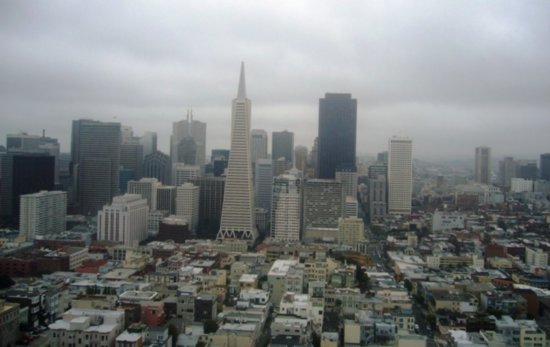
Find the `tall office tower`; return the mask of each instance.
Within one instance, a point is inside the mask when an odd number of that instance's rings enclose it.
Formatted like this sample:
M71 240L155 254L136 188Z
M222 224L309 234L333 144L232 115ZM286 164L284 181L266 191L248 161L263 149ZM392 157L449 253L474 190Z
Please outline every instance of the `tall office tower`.
M250 241L254 241L258 235L255 225L254 195L250 154L250 134L251 102L246 96L244 62L241 68L237 98L233 100L232 106L231 146L228 166L220 228L217 238L222 239L228 238L233 239L242 239Z
M26 152L31 153L45 153L55 157L55 169L54 176L56 185L60 183L59 179L60 165L59 161L60 155L60 146L58 140L54 138L46 137L44 131L42 136L36 135L30 135L25 133L17 134L8 134L6 143L7 145L7 152L15 152L22 153Z
M413 183L412 168L412 139L393 137L389 139L388 160L388 213L393 214L411 214L412 187Z
M214 149L211 153L211 162L213 166L213 173L215 177L219 177L224 175L227 168L229 159L230 151L223 149Z
M318 177L319 172L318 151L318 137L316 137L313 144L311 152L309 157L310 177Z
M288 164L289 164L284 157L280 157L279 159L273 159L272 161L273 177L276 177L285 173L289 168L288 169Z
M171 161L169 156L159 151L154 151L154 152L146 156L144 160L143 167L143 177L152 177L156 178L163 184L171 184L171 174L172 166Z
M342 187L342 183L334 180L320 179L313 179L305 182L304 188L303 219L303 232L307 234L309 229L323 229L330 228L334 229L338 227L338 221L344 214L344 206L345 198Z
M538 177L538 172L537 161L535 160L518 160L517 163L517 177L522 178L526 180L530 180L535 181Z
M119 192L119 177L121 134L121 123L110 123L88 120L74 120L72 126L71 158L73 174L77 181L76 198L76 206L80 213L86 215L94 215Z
M55 187L55 157L44 153L25 153L9 152L2 155L2 180L0 188L0 214L5 219L4 223L17 227L19 223L20 203L20 196L26 194L32 194L44 190L49 191L53 191Z
M294 140L294 133L285 130L280 132L272 132L272 159L277 160L284 157L287 164L287 169L291 169L293 162Z
M368 168L368 178L371 179L376 179L381 175L385 177L386 179L388 170L387 164L377 163L376 164L370 165Z
M271 200L273 180L273 165L271 159L260 159L256 162L255 179L255 208L261 208L266 209L269 213L271 210Z
M173 163L184 163L188 165L196 165L201 166L205 164L206 146L206 123L194 120L193 117L192 111L188 111L186 120L173 123L173 131L171 139L171 158Z
M475 181L480 183L487 184L491 184L491 164L490 147L477 147L475 150Z
M540 154L540 178L543 180L550 181L550 153Z
M139 194L142 198L146 199L150 211L153 211L157 209L157 189L163 185L155 178L143 178L138 181L129 181L127 191L131 194Z
M129 139L133 137L134 137L133 128L130 126L125 125L121 125L121 142L125 142Z
M199 222L199 209L200 187L190 183L186 183L182 185L177 187L176 200L176 214L177 216L185 218L188 222L189 229L193 235L196 235L197 229Z
M355 199L357 198L357 186L358 182L357 173L355 166L350 167L340 167L336 169L335 176L336 181L342 182L344 194L346 196L350 196Z
M266 131L261 129L253 129L251 132L251 141L250 145L251 149L251 156L252 164L255 165L258 159L268 159L268 136Z
M295 147L294 152L294 160L295 166L298 170L302 171L306 171L307 167L308 157L308 151L307 147L299 145Z
M111 204L103 206L103 209L98 211L97 220L98 240L104 240L120 242L127 246L135 247L142 241L147 238L148 216L148 208L146 199L141 198L140 194L125 194L123 195L114 197Z
M387 165L388 161L388 151L385 151L377 153L377 162L382 163Z
M189 165L182 163L173 163L172 168L172 175L171 173L172 181L172 185L179 186L187 182L189 182L193 179L202 176L201 171L201 167L196 165Z
M143 161L143 146L140 142L139 138L134 137L130 137L123 142L120 147L120 165L122 169L130 170L133 174L131 179L138 180L142 177ZM126 188L125 186L120 188Z
M21 195L20 204L20 236L27 241L32 241L37 235L58 234L64 232L66 229L67 193L62 191L42 191L37 193Z
M192 183L200 187L199 212L199 226L200 234L196 236L200 238L215 238L219 230L223 203L225 183L225 177L203 177L192 180Z
M286 174L274 178L273 183L272 208L271 217L271 237L277 240L288 242L297 242L300 240L301 220L302 194L302 181L300 177L292 174Z
M157 204L156 206L156 210L168 212L170 214L175 214L176 210L176 186L161 186L157 188L157 195L156 200Z
M139 138L139 142L143 147L143 156L144 158L148 155L156 151L157 151L157 134L158 133L154 132L146 131L143 136Z
M318 162L319 168L318 177L324 179L334 179L336 170L340 166L348 167L356 165L356 135L357 113L357 103L356 99L352 99L351 94L337 94L327 93L324 98L319 99L318 153Z
M352 217L356 217L358 216L358 212L359 206L358 201L356 197L349 196L345 196L344 207L344 213L343 217L345 218Z
M511 188L511 182L512 178L516 177L517 165L513 157L505 157L503 160L499 161L499 165L498 180L501 187L507 188Z
M387 187L386 184L386 174L382 175L379 175L375 178L369 177L368 183L369 191L368 189L369 203L369 217L371 221L373 221L379 218L383 218L386 214L387 207L386 194Z

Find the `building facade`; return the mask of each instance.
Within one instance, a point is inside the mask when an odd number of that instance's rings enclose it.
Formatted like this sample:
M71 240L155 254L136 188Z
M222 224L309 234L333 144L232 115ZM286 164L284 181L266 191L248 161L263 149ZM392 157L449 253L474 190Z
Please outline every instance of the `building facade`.
M220 228L217 239L243 239L251 241L255 240L257 236L255 221L254 195L250 154L250 132L251 102L246 96L244 63L242 63L237 98L233 100L232 107L231 145L225 189Z
M348 167L352 166L355 167L356 153L356 135L357 113L357 103L356 99L352 99L351 94L339 94L327 93L324 98L319 99L318 157L318 165L319 171L317 177L324 179L334 179L337 168L341 166Z
M256 163L256 167L254 180L255 192L255 208L263 208L267 210L267 211L271 211L271 200L273 180L273 164L271 159L259 159Z
M199 222L199 207L200 187L191 183L186 183L182 185L177 187L176 200L176 215L183 218L187 219L189 226L189 228L193 234L196 234Z
M169 156L159 151L155 151L145 156L143 164L143 177L155 178L163 184L171 184L171 172L172 166L171 161Z
M302 203L303 183L301 179L294 175L288 174L273 178L273 187L271 221L271 237L277 240L292 242L299 242L301 234L301 209Z
M193 116L192 112L188 112L186 120L173 123L173 130L171 140L171 158L173 163L184 163L188 165L196 165L201 166L205 164L206 148L206 123L193 120Z
M388 213L393 214L411 214L412 185L413 183L412 168L412 140L405 138L400 138L394 137L389 139L388 162Z
M83 215L93 215L119 193L119 175L121 140L121 123L109 123L90 120L74 120L72 126L71 156L73 175L76 179L76 208Z
M127 194L113 198L112 204L106 205L98 213L97 225L98 229L98 240L106 240L120 242L127 246L137 246L143 240L147 238L148 220L148 211L147 200L142 198L140 194Z
M21 196L20 223L20 232L27 241L32 241L34 237L39 235L56 234L63 233L66 229L67 193L62 191L42 191L40 192Z
M491 149L488 147L477 147L475 150L475 167L474 178L476 182L486 184L491 184Z

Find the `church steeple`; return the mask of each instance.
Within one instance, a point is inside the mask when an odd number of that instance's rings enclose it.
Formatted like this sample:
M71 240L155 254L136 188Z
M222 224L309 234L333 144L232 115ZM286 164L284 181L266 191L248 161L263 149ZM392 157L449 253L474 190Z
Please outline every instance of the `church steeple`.
M238 97L238 99L245 98L246 98L246 90L245 77L244 62L241 62L240 78L239 82L237 99Z

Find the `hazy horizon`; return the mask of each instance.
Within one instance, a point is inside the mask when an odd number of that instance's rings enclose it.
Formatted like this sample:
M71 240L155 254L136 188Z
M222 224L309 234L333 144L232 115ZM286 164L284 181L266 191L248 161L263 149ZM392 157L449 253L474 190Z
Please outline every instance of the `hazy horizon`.
M188 109L192 107L195 119L207 123L207 156L212 148L229 148L231 101L236 95L240 61L245 61L248 97L252 100L252 127L272 131L288 130L295 132L295 145L305 145L310 149L317 132L318 100L328 92L351 93L358 102L357 155L373 154L387 149L387 139L394 135L411 137L414 158L433 160L473 158L475 146L491 146L493 159L509 155L522 159L537 159L541 153L550 152L550 98L550 28L547 24L550 3L543 1L423 1L337 2L313 1L296 3L202 2L198 3L117 1L108 3L95 1L79 2L58 1L38 2L5 1L0 4L0 41L3 53L0 57L0 100L2 116L0 136L4 145L6 135L23 131L58 138L65 153L70 147L71 120L83 118L119 122L133 127L136 136L150 130L158 133L160 150L168 151L172 122L184 119Z

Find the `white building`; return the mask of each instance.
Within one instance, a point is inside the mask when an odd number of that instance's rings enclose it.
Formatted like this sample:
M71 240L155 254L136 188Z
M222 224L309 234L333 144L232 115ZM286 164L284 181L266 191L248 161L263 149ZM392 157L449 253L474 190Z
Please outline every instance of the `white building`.
M357 172L355 168L351 169L337 169L335 173L335 177L336 181L341 182L343 191L345 196L350 196L356 199L357 195L357 187L358 185Z
M412 140L405 138L392 137L389 141L388 156L388 213L393 214L411 214L412 185L413 181L412 170Z
M511 186L510 191L514 193L531 192L533 192L533 188L534 184L532 180L528 180L521 178L511 178Z
M545 268L548 266L548 253L547 253L541 249L537 249L526 247L525 250L525 260L526 264L532 266L536 267Z
M98 240L107 240L120 242L128 246L135 246L141 241L147 238L148 220L148 211L147 200L142 198L137 194L125 194L125 195L114 197L111 205L105 205L102 210L98 211L98 218L97 222L98 234Z
M464 217L461 213L436 211L433 215L432 220L432 231L442 231L456 229L464 229Z
M42 191L37 193L24 195L20 195L20 229L21 235L28 241L32 241L37 235L56 234L65 231L66 214L67 206L67 193L60 191Z
M138 181L133 180L128 182L128 187L127 192L130 194L140 194L143 198L147 200L148 206L150 211L153 211L157 209L157 189L163 185L155 178L143 178Z
M67 311L63 314L63 318L49 325L51 339L49 344L53 347L71 346L78 347L92 346L97 347L111 347L115 345L116 338L124 329L124 312L120 311L85 309L78 309L74 308Z
M246 96L244 62L241 66L240 78L237 98L233 100L232 106L231 146L227 172L220 227L217 238L222 239L228 238L235 239L244 239L253 242L257 237L257 231L255 225L254 193L251 164L250 143L251 102Z
M274 262L269 272L267 278L269 289L272 295L271 299L274 305L279 305L282 297L284 293L289 291L298 293L302 293L303 289L303 269L300 265L298 260L283 260L279 259Z
M189 165L182 163L173 163L172 168L172 185L179 186L185 183L190 182L202 176L201 171L201 166L193 165Z
M349 217L347 218L340 218L338 225L338 242L342 244L353 245L359 242L364 240L364 223L362 219L355 217Z
M296 242L300 241L301 217L302 191L302 182L300 178L294 175L286 174L274 178L273 184L272 207L271 230L271 236L277 240Z
M196 186L191 183L186 183L182 185L177 187L176 202L176 215L183 218L187 219L190 230L195 235L197 230L199 219L199 207L200 187Z

